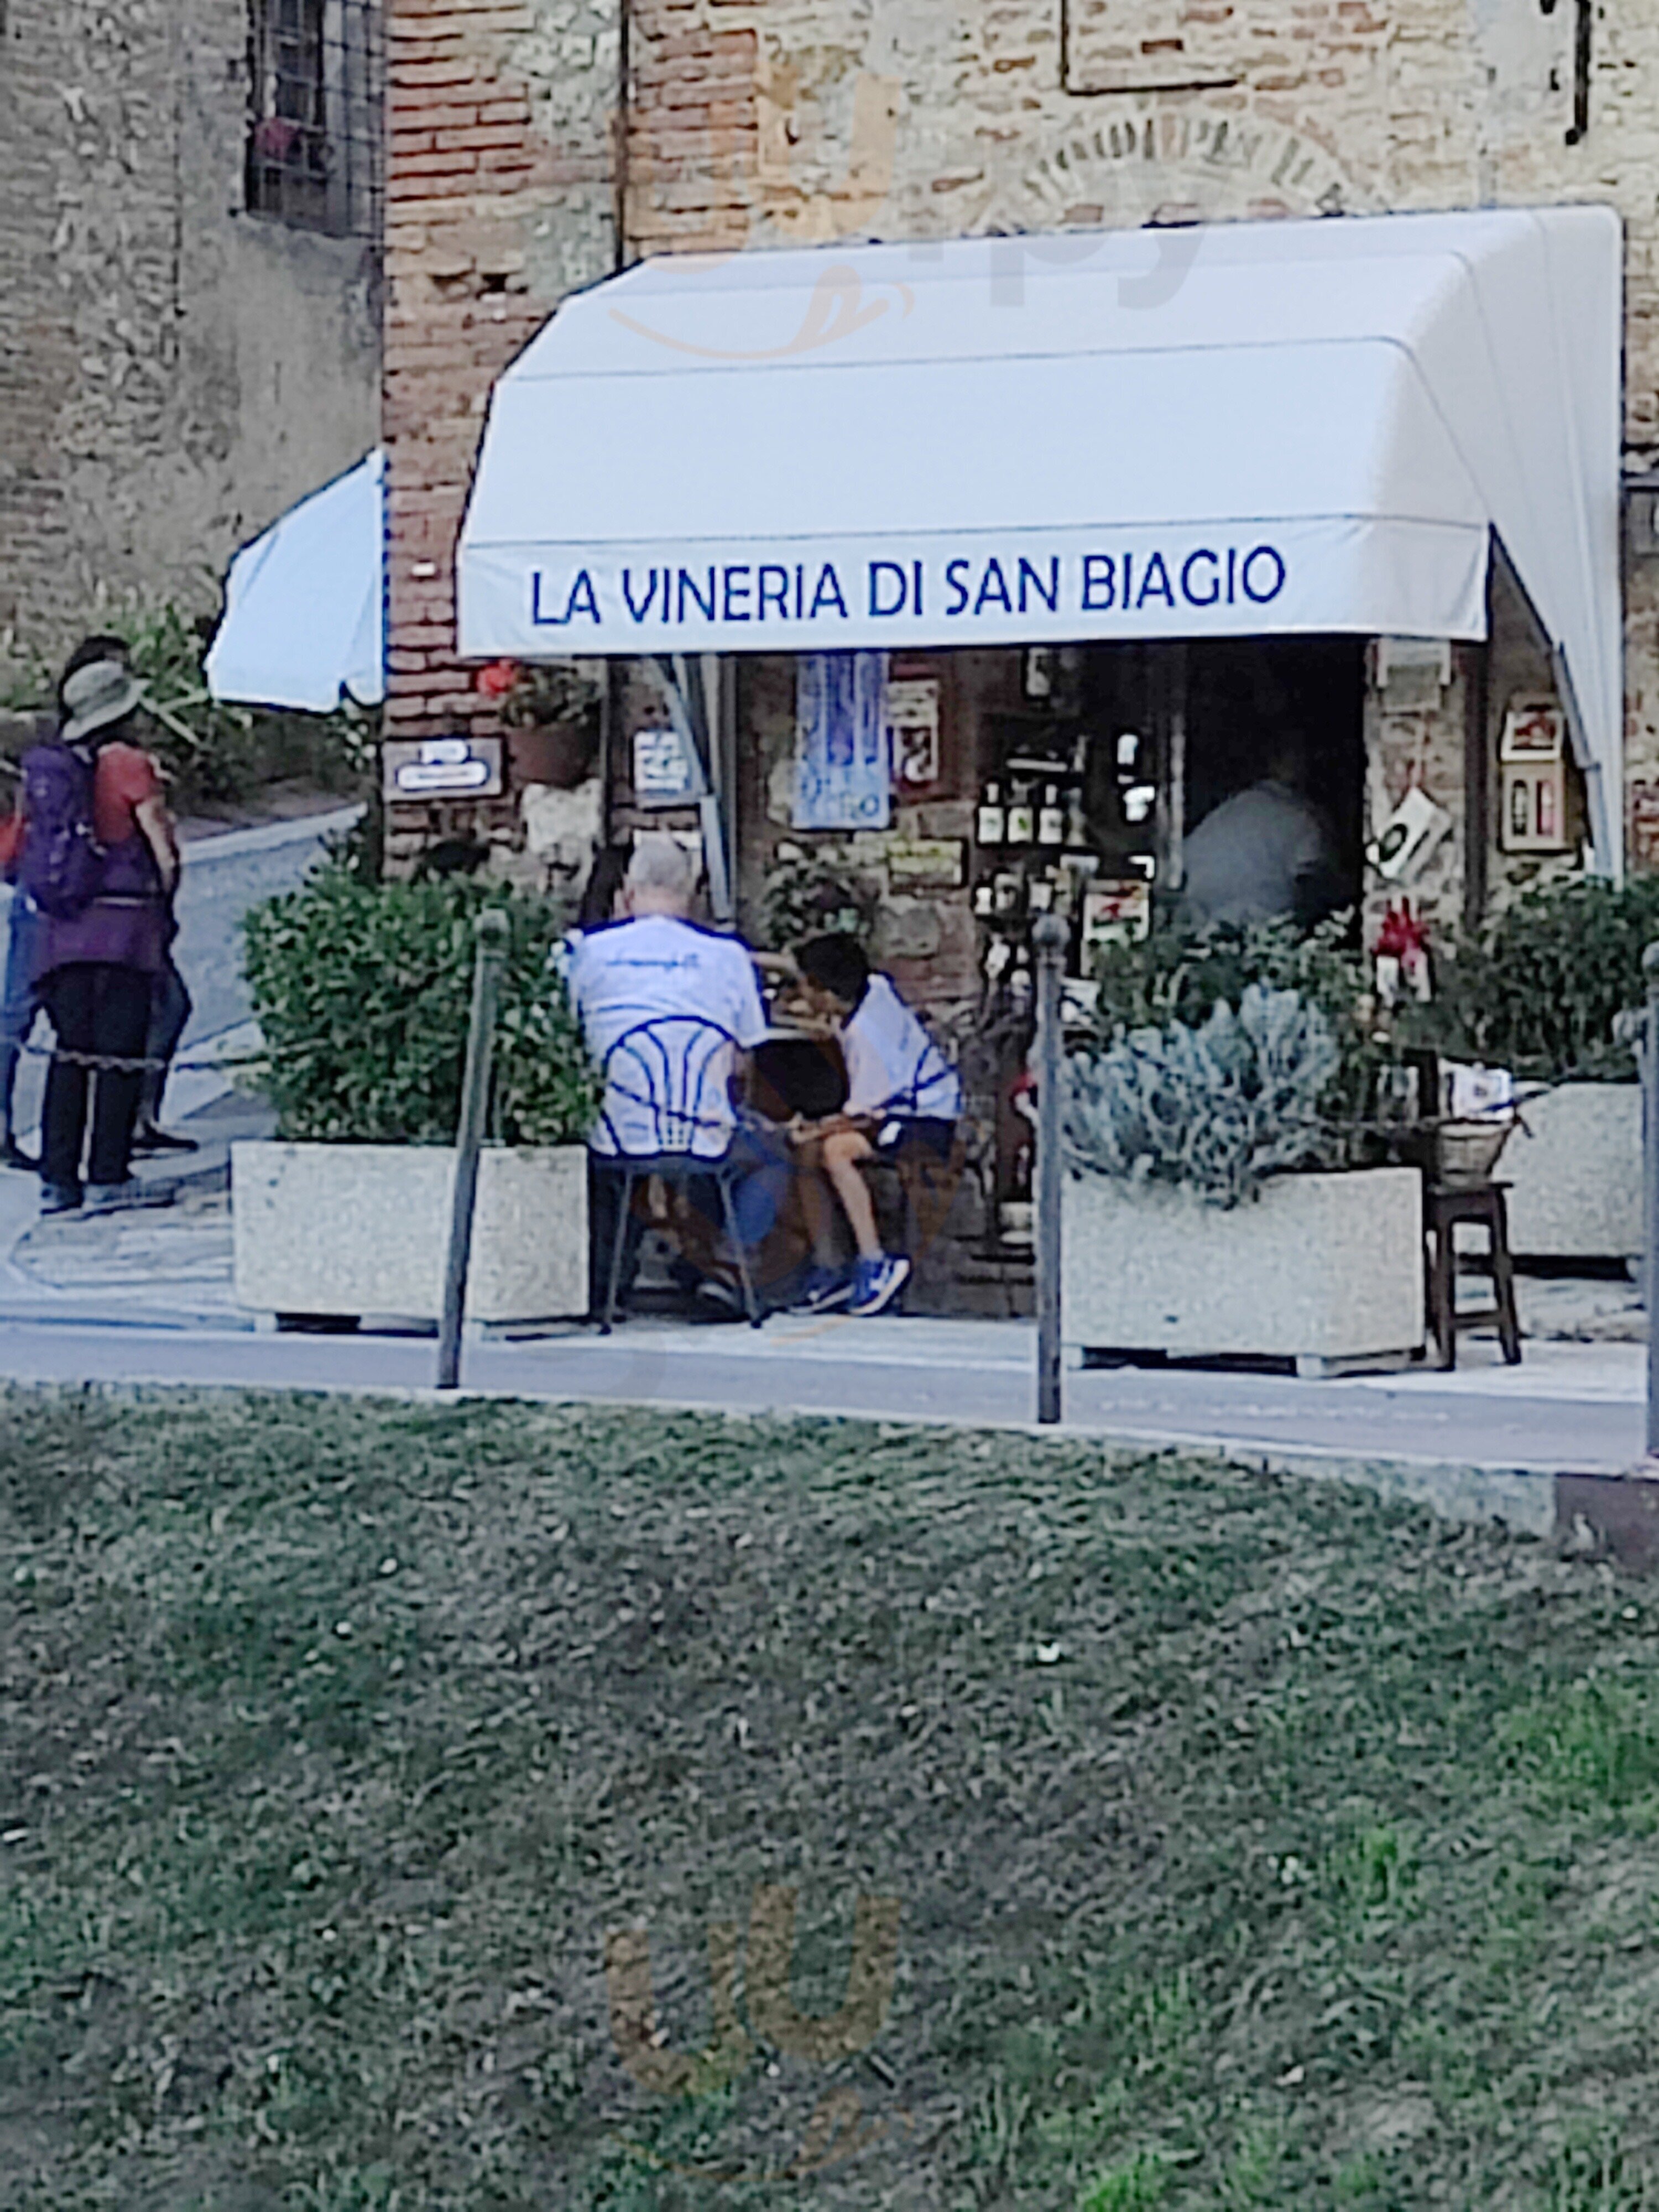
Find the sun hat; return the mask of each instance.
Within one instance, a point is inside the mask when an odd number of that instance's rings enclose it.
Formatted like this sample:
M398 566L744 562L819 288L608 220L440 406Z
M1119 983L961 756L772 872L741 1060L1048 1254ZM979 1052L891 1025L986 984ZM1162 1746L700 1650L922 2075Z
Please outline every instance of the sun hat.
M61 696L66 718L60 735L67 743L75 741L128 715L143 698L143 685L124 663L112 659L94 662L76 671L63 684Z

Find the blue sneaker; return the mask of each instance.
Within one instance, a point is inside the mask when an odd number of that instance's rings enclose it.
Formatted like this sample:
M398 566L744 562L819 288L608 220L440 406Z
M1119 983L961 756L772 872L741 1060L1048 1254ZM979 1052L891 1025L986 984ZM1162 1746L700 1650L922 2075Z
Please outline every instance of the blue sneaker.
M912 1271L910 1260L903 1256L884 1255L876 1259L861 1259L856 1263L848 1312L855 1316L872 1316L885 1310L902 1290Z
M793 1305L795 1310L809 1313L830 1312L847 1304L854 1294L853 1273L847 1267L811 1266Z

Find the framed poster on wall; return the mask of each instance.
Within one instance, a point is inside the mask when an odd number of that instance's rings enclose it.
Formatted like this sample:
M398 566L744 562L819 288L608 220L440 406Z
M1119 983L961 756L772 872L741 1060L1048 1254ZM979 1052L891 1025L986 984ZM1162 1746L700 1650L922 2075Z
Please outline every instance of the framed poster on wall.
M1516 702L1505 715L1500 752L1501 783L1500 838L1503 849L1510 853L1556 853L1570 849L1571 842L1567 825L1566 723L1565 711L1553 701Z
M940 726L940 681L936 676L890 678L885 687L884 705L894 781L902 788L913 789L937 785L942 774Z
M886 830L891 821L891 763L884 703L888 656L872 651L799 655L797 664L796 779L793 823L799 830Z

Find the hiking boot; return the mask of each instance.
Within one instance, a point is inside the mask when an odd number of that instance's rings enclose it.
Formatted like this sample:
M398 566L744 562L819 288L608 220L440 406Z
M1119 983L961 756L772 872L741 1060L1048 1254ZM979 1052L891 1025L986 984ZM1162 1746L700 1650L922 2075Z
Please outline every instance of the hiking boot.
M82 1211L84 1195L79 1187L57 1185L46 1183L42 1188L39 1213L43 1218L76 1214Z
M130 1150L131 1158L142 1158L167 1154L189 1154L200 1150L198 1140L166 1131L155 1125L146 1125L136 1131Z
M885 1255L873 1259L860 1259L855 1268L848 1312L854 1316L868 1317L884 1311L901 1292L913 1271L908 1258Z
M175 1202L178 1194L177 1185L163 1182L143 1182L130 1176L124 1182L106 1185L90 1184L87 1187L83 1212L88 1218L133 1210L164 1207Z

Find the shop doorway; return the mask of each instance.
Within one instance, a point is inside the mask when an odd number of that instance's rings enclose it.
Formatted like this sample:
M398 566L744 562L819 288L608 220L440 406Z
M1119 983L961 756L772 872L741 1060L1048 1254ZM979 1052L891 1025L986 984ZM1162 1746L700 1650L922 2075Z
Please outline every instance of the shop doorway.
M1150 878L1153 921L1170 921L1181 912L1184 840L1226 799L1274 775L1288 777L1319 811L1327 831L1332 863L1325 902L1332 909L1358 906L1363 880L1364 763L1364 641L1356 636L1316 636L1088 647L1058 656L1057 692L1068 674L1076 694L1073 710L1091 733L1085 762L1086 816L1106 874Z
M1218 804L1288 763L1296 784L1323 817L1333 860L1331 902L1344 908L1358 906L1363 884L1364 761L1364 641L1354 636L1317 636L1195 643L1186 649L1186 724L1182 831L1189 834Z

